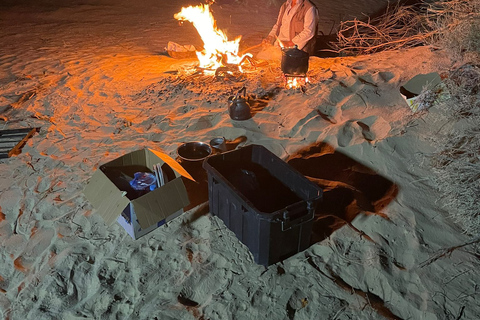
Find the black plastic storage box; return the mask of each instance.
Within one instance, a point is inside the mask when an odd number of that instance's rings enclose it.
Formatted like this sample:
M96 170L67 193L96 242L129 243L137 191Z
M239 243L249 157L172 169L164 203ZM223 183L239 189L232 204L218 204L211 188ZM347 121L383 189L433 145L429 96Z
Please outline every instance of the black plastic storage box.
M273 264L308 248L313 220L316 206L322 197L322 191L320 187L311 182L292 167L262 146L258 145L249 146L207 158L203 163L208 175L209 198L210 212L220 218L230 230L234 232L240 241L246 245L253 255L256 263L266 266Z

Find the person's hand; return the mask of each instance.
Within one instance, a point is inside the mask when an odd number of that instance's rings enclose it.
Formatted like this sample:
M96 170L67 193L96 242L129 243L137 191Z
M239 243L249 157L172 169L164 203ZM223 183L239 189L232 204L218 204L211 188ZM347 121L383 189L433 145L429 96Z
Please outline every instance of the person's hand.
M285 47L290 48L295 46L295 43L291 41L285 41L283 42L282 42Z
M274 41L274 37L270 35L267 38L263 39L262 44L263 45L272 45Z

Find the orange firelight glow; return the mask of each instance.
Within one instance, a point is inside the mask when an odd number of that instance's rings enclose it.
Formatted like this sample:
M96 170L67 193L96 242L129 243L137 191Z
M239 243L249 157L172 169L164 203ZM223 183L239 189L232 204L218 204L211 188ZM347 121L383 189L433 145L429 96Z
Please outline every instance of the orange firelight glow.
M244 60L245 55L251 57L249 53L242 56L238 56L240 36L233 41L229 41L225 33L221 30L217 29L215 20L210 10L209 5L200 5L196 6L183 7L181 11L173 16L180 21L188 21L192 23L197 30L204 44L204 50L196 52L201 68L207 69L207 73L214 73L217 68L227 65L227 64L238 65L240 71L242 70L240 65Z
M296 89L306 85L309 82L308 77L289 77L287 76L285 85L286 89Z

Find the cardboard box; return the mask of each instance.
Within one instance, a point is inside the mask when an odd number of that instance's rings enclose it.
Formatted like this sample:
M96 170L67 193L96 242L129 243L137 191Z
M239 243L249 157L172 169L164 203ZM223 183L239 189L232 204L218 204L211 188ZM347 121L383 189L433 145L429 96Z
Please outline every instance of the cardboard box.
M438 95L443 88L439 87L442 82L441 78L439 74L435 72L432 73L416 75L400 88L400 92L410 108L413 112L417 112L422 110L427 109L434 103Z
M166 154L150 149L141 149L127 154L102 165L92 176L84 190L85 195L105 221L108 226L117 221L133 239L137 239L178 216L183 213L183 208L187 206L190 202L181 176L193 180L186 170L178 163ZM160 164L164 172L168 173L169 177L168 181L162 186L139 196L133 189L129 188L128 179L132 179L134 172L152 170L154 164Z

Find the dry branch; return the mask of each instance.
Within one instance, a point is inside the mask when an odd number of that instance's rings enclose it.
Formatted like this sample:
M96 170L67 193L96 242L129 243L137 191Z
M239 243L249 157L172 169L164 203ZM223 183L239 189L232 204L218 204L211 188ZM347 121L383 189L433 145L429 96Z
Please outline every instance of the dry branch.
M429 3L425 2L419 5L403 6L398 5L387 9L385 13L377 18L366 21L355 20L347 21L341 23L336 42L331 45L336 52L346 54L369 54L380 51L394 50L428 44L452 50L456 55L468 52L480 52L480 0L439 0Z
M420 9L415 6L401 6L397 4L394 8L388 8L385 14L377 18L369 20L365 22L355 19L350 21L346 21L341 23L337 42L333 44L335 51L351 54L368 54L380 51L401 49L400 48L412 47L424 44L425 38L429 36L429 32L425 32L424 9Z
M436 175L436 184L442 195L443 202L454 220L459 223L467 234L478 236L480 231L480 130L477 126L480 121L480 67L472 65L465 65L453 72L445 81L451 98L437 106L446 114L450 121L458 124L453 126L445 133L443 129L435 135L434 141L441 151L434 155L432 162Z

